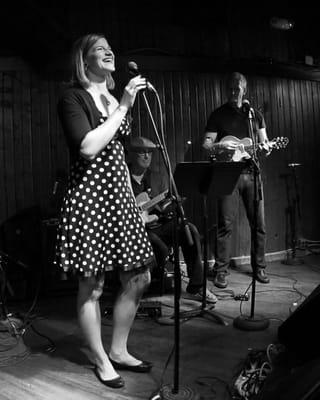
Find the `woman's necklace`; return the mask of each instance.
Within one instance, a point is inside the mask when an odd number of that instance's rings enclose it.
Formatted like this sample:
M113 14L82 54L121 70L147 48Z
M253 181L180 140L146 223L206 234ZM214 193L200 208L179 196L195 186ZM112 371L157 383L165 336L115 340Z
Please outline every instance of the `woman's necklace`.
M91 94L95 102L97 107L102 114L103 115L109 117L110 113L109 106L110 108L111 103L105 91L101 91L94 89L91 88L87 90L91 93Z
M108 116L110 115L109 111L109 107L111 104L110 100L104 95L106 94L101 94L100 97L102 103L104 108L106 111L106 115Z

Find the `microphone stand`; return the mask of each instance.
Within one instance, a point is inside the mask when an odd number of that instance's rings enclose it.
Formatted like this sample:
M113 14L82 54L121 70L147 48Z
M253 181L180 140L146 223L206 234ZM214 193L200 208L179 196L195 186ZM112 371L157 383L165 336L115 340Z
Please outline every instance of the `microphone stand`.
M254 111L251 107L247 110L248 116L248 124L249 134L252 141L253 148L251 160L253 165L254 183L254 192L253 205L254 209L253 224L251 235L252 240L251 241L251 246L253 246L251 253L252 280L251 309L250 316L245 315L241 315L235 318L233 322L234 327L243 330L251 331L264 330L269 326L269 320L265 318L259 318L255 316L255 306L256 284L257 267L256 263L257 241L257 223L259 202L262 201L262 196L261 177L257 153L258 148L256 138L253 127Z
M160 390L152 394L149 400L156 400L160 399L167 400L199 400L200 396L188 387L181 387L179 384L179 371L180 349L180 307L181 285L181 277L179 257L178 235L177 230L178 219L180 219L189 244L192 245L193 241L189 226L185 215L180 196L179 196L173 175L167 150L165 145L164 136L161 139L151 111L145 91L142 91L142 96L150 117L157 140L169 177L169 193L172 200L175 204L174 211L173 226L174 232L174 343L174 380L173 385L163 385ZM159 107L162 107L157 92L150 84L149 87L156 95L159 103ZM161 123L161 131L163 135L162 116L162 112L160 113Z
M289 203L287 212L289 217L291 234L291 252L287 252L287 258L281 262L287 265L297 265L304 264L304 261L302 257L297 257L296 251L298 246L298 227L300 230L301 220L301 216L300 201L296 171L296 167L302 165L298 163L289 163L288 166L291 169L293 182L293 192L292 199L290 198L289 189L289 185L287 182L287 191L288 203ZM298 218L299 226L297 226L297 220L296 215Z

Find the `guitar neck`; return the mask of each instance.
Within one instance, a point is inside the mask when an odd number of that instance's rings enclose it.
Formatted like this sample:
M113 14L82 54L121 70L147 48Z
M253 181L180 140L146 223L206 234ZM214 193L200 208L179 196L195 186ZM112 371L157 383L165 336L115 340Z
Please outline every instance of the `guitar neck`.
M223 141L222 143L218 142L219 143L214 143L211 149L211 151L222 149L220 150L226 150ZM254 145L252 144L248 145L244 145L244 149L247 150L249 150L254 149ZM239 144L241 144L241 141L239 141ZM259 147L259 145L256 146ZM227 151L231 151L229 150L227 150Z
M255 145L246 145L244 146L244 150L247 150L245 151L250 150L248 151L254 150L255 146L258 150L260 147L259 143L258 145L254 146Z
M272 148L285 148L288 142L288 139L286 138L282 138L279 141L277 137L276 139L269 141L269 146ZM246 150L254 150L255 145L245 145L244 148ZM263 145L263 143L258 143L256 146L257 149L262 149Z

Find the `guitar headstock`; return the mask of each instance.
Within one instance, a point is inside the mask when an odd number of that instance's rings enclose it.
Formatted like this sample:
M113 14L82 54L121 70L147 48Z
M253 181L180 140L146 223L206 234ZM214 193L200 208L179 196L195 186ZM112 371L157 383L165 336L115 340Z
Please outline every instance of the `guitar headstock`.
M270 144L272 148L278 149L285 148L288 144L289 143L289 139L286 137L278 137L276 138L271 140L269 143Z

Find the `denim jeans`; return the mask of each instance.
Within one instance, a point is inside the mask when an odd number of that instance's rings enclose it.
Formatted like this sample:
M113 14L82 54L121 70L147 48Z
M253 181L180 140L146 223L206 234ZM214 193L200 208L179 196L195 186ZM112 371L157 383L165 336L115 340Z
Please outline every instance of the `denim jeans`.
M233 225L238 209L240 196L241 197L245 208L251 231L251 265L257 267L266 268L265 255L265 250L266 236L264 210L264 204L262 182L257 178L257 196L254 195L255 190L254 173L242 173L231 195L223 196L219 197L217 201L218 213L218 223L216 243L216 258L214 270L226 272L229 266L230 260L231 244ZM255 212L254 205L257 204L257 208L256 229L254 229Z

